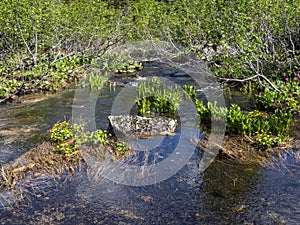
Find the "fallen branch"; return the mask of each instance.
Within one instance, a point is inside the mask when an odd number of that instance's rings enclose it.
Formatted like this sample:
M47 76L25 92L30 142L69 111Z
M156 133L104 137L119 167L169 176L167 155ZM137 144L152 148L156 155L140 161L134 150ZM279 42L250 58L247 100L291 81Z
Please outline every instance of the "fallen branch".
M263 75L259 74L255 75L254 76L243 79L231 78L217 78L220 80L227 82L244 82L257 79L260 78L261 78L267 82L273 89L279 92L281 92L280 89L267 78Z
M17 90L17 91L11 94L7 97L0 99L0 103L3 103L11 99L15 96L20 92L20 89Z

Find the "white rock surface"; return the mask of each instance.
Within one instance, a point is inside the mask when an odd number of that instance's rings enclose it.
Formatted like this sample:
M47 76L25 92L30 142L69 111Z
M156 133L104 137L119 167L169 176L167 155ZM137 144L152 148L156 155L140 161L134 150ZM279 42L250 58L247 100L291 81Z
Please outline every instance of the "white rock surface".
M145 117L133 115L122 115L118 116L110 116L108 117L110 124L110 128L115 135L120 135L130 137L143 137L159 135L170 135L174 134L177 124L177 120L171 118L163 117Z

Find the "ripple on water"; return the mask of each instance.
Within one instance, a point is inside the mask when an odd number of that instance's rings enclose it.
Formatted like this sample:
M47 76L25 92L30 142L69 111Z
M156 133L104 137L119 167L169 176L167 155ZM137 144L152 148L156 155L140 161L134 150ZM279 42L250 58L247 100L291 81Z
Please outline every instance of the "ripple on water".
M267 167L252 164L248 165L238 163L230 160L216 161L203 173L199 173L198 165L201 155L196 153L185 167L172 177L155 185L139 187L131 187L118 184L100 177L90 176L88 168L84 168L79 172L65 179L48 179L37 181L34 186L25 187L22 195L30 197L28 201L19 203L18 207L8 208L0 208L0 223L5 224L299 224L300 218L299 204L300 194L299 152L288 152L280 158L274 158ZM3 133L0 139L0 161L11 160L30 147L26 141L30 140L31 145L34 138L5 144L3 140L22 135L11 128L26 125L28 130L23 130L34 133L45 133L54 123L71 115L72 92L67 92L56 95L48 95L46 99L42 98L25 102L26 107L18 105L6 106L1 106L0 117L0 127ZM99 98L96 107L96 122L98 128L106 128L108 124L107 117L110 113L112 100L116 93L111 93L107 90L104 98ZM0 194L0 200L9 199L11 192ZM160 68L149 68L156 76ZM35 123L40 125L37 130L31 129ZM156 62L152 67L160 67ZM7 207L12 201L4 203Z

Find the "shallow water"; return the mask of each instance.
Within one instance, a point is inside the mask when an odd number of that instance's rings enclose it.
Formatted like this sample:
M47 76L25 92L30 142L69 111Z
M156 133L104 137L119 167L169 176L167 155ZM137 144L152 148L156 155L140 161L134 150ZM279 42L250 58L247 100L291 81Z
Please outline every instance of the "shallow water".
M204 175L197 174L196 155L178 174L158 184L141 187L133 187L120 185L96 176L92 179L87 179L87 175L83 171L71 177L62 184L48 186L37 196L29 197L32 202L23 203L11 210L2 210L0 222L4 224L139 224L298 224L300 219L299 203L299 164L292 164L298 167L295 171L278 171L273 168L262 168L256 165L241 165L231 161L218 161L214 163L205 171Z
M49 136L47 132L55 122L64 120L64 118L70 119L72 103L74 92L72 91L64 91L58 94L36 94L21 97L16 103L0 104L0 161L5 163L14 159L31 148L39 144L43 140Z
M0 224L7 224L300 224L300 218L300 169L300 159L298 151L285 152L282 157L274 157L267 166L263 167L255 164L243 165L231 160L215 160L202 174L198 166L202 153L198 148L186 165L173 176L156 184L138 187L122 185L102 177L97 166L85 165L73 175L54 180L50 177L41 177L37 180L24 186L23 193L24 200L15 204L11 201L3 202L7 195L12 197L12 193L1 193L0 198L4 207L0 207ZM38 94L21 98L19 103L0 105L0 160L4 163L8 163L49 137L47 132L55 122L72 118L72 107L74 95L74 90L68 90L57 94ZM104 89L98 99L95 110L95 119L97 128L107 129L108 125L107 116L111 114L111 105L119 90ZM178 140L180 127L176 136L164 138L164 144L159 144L162 138L148 140L132 141L133 146L149 146L149 141L153 144L158 143L158 147L152 152L156 157L148 158L148 163L153 163L168 157ZM168 76L174 72L173 68L165 69L163 75ZM160 70L154 66L147 69L157 75ZM136 156L141 158L145 156L142 151Z

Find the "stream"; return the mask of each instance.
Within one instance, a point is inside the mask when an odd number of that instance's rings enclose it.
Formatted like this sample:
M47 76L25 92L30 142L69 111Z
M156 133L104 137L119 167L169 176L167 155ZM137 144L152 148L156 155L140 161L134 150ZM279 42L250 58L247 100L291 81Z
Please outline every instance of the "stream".
M0 224L300 224L300 153L295 149L283 153L281 157L275 157L265 166L254 164L242 164L230 159L215 160L204 172L199 172L199 161L202 156L201 150L195 149L194 153L186 165L171 177L155 184L143 186L130 186L117 183L98 175L96 171L88 165L84 165L69 176L59 179L53 179L49 177L42 177L34 181L35 185L29 185L23 190L24 200L14 203L6 199L5 193L0 193ZM49 139L49 130L55 122L72 119L72 110L75 90L66 90L55 94L43 93L20 97L17 102L0 105L0 164L10 163L32 148ZM97 100L95 118L97 128L107 129L109 124L107 118L111 113L112 103L122 88L103 88ZM144 76L154 74L176 80L180 82L192 82L186 76L179 73L175 73L172 68L160 68L154 64L150 64L141 72ZM251 98L232 93L225 97L226 103L239 102L246 111L251 109ZM179 141L177 135L165 138L170 148ZM145 139L133 141L135 145L143 144ZM154 137L145 142L158 142ZM168 157L168 150L165 151L162 157Z

